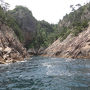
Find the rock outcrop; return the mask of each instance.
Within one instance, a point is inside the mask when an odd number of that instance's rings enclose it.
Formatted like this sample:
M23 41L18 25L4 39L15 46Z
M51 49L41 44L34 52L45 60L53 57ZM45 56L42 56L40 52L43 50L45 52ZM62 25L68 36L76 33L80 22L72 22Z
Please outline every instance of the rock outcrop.
M59 37L59 39L57 40L45 50L43 55L48 56L67 58L88 58L89 60L90 56L90 3L85 4L87 5L82 6L76 10L65 15L62 20L59 21L58 26L58 30L60 34Z
M24 57L25 59L28 55L26 50L23 46L19 41L13 30L10 28L5 24L3 24L0 20L0 62L1 64L13 62L24 60Z
M48 56L53 57L51 56L55 57L70 58L85 58L90 59L90 23L89 26L86 30L82 32L77 36L76 37L72 36L72 34L69 35L65 40L61 41L59 39L57 40L50 46L45 50L43 55L46 56Z
M36 20L32 13L29 9L23 6L16 6L16 8L12 10L9 10L8 13L10 15L14 18L18 25L19 25L21 33L22 34L24 39L23 40L23 45L28 49L35 48L33 49L38 49L38 51L41 47L45 47L49 45L46 44L49 44L53 42L53 41L57 39L51 39L53 38L58 35L53 34L58 30L55 30L57 26L56 24L54 25L55 24L50 24L47 22L43 20L42 21L38 21L37 18ZM37 50L35 50L36 52L37 54ZM18 34L17 36L19 36ZM50 43L49 41L50 39Z
M15 18L21 29L23 33L24 37L24 44L26 48L28 45L29 45L33 38L36 32L37 26L37 20L33 17L32 13L28 8L21 6L15 6L17 7L13 10L9 11L9 15L10 14Z

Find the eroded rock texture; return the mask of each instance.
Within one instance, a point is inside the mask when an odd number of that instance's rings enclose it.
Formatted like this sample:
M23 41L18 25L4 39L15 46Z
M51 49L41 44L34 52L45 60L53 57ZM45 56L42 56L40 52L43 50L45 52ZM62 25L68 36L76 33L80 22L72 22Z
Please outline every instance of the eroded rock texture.
M28 55L25 48L23 46L19 41L15 34L13 30L6 25L1 23L0 21L0 63L5 63L16 62L17 60L22 61L20 60L24 60L24 57L25 59Z
M84 31L78 35L79 36L74 37L70 34L62 43L59 39L56 41L50 46L45 50L43 55L48 56L58 57L71 58L85 58L90 59L90 24L89 27Z

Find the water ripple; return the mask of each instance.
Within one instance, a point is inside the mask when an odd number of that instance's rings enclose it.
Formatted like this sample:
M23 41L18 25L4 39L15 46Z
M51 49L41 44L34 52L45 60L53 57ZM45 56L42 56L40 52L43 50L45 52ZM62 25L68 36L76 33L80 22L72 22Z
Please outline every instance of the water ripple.
M32 59L24 62L18 62L13 64L5 65L0 65L0 90L90 90L90 60L71 59L53 58L36 57L32 57Z

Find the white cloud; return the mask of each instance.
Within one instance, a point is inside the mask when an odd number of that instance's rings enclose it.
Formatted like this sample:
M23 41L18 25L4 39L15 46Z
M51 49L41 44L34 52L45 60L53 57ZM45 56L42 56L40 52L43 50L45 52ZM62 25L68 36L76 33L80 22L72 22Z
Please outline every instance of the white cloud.
M90 0L3 0L7 2L11 5L10 9L12 9L17 5L23 5L27 7L31 10L33 14L36 18L36 19L40 20L44 20L43 19L51 23L56 23L60 20L58 19L62 19L65 14L70 12L70 8L69 7L72 3L74 5L79 3L82 4L87 3L85 2L90 2Z

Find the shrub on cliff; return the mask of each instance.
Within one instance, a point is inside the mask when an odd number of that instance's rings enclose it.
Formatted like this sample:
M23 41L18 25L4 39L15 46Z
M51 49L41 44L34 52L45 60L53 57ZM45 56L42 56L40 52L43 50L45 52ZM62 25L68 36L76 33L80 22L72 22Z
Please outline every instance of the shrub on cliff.
M15 33L21 42L23 41L23 35L21 31L19 26L13 17L10 16L12 15L10 15L6 12L0 7L0 21L5 24L6 24L13 29Z
M74 27L72 33L75 37L76 36L81 32L84 30L86 30L84 29L88 27L88 21L86 20L81 21L83 22L76 22L74 23Z
M60 36L60 40L62 41L67 38L67 36L71 33L74 35L72 36L76 36L88 27L88 23L90 20L90 14L89 16L90 10L90 3L89 3L85 5L80 7L78 10L75 10L69 14L66 14L63 18L63 20L60 20L59 24L58 24Z

